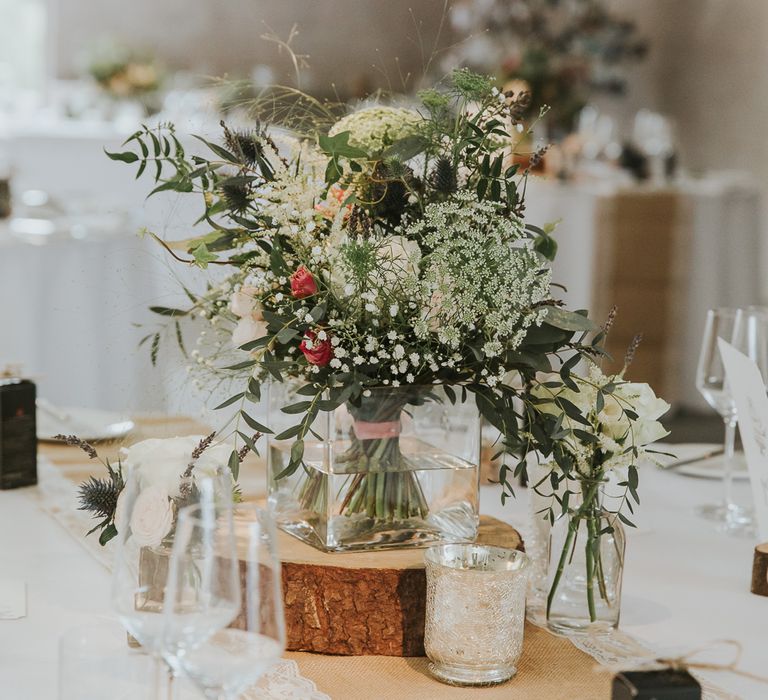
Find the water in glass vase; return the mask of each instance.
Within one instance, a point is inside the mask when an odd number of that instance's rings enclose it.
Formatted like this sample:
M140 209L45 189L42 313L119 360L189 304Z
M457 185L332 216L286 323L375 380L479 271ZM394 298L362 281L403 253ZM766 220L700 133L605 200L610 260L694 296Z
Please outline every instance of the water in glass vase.
M439 541L472 541L476 535L478 506L477 491L477 465L443 452L418 439L402 437L397 441L402 454L388 469L359 471L360 461L345 462L338 459L351 449L351 441L305 443L305 467L277 483L271 497L280 516L279 524L282 528L319 548L331 550L376 549L403 546L423 546ZM290 462L290 443L274 443L269 447L273 474L278 472ZM327 468L335 455L334 470Z
M551 530L548 573L547 624L552 631L568 634L607 634L619 626L625 547L625 535L623 527L615 515L598 510L592 517L581 517L565 514L557 520Z

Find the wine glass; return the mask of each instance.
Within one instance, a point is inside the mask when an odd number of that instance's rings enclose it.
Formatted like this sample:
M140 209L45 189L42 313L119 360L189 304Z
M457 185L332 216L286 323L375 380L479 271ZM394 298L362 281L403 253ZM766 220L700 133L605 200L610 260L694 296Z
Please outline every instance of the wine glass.
M718 347L718 338L734 344L736 348L743 351L747 349L748 335L744 332L746 317L743 310L728 308L717 308L708 311L696 376L696 386L709 405L718 412L724 421L725 429L723 465L723 502L700 506L697 512L705 518L718 522L723 530L733 532L747 528L751 525L751 516L748 510L734 503L732 494L734 451L737 420L736 406L726 381L724 365Z
M150 483L136 468L126 473L126 485L119 498L115 518L117 531L115 558L112 580L112 604L121 623L133 640L155 657L154 698L162 698L167 681L169 694L172 682L160 652L166 621L162 614L173 541L176 533L178 510L188 504L204 504L208 510L216 512L231 512L233 479L229 470L220 470L215 476L193 476L180 478L178 487L170 496L164 485Z
M285 627L283 613L279 559L276 550L276 538L273 518L268 510L252 504L238 506L233 518L237 535L237 556L229 555L242 583L242 600L238 600L237 618L231 627L216 632L197 643L164 645L164 657L174 670L188 678L211 700L233 700L254 683L280 658L285 647ZM199 506L182 511L171 564L167 600L194 600L198 595L193 582L186 574L188 567L185 543L180 539L188 531L213 540L221 537L221 524L204 517ZM166 607L165 615L171 619L167 629L187 629L190 608L185 605ZM218 557L225 562L228 550L221 550ZM221 570L231 570L222 564ZM176 641L184 639L182 634Z

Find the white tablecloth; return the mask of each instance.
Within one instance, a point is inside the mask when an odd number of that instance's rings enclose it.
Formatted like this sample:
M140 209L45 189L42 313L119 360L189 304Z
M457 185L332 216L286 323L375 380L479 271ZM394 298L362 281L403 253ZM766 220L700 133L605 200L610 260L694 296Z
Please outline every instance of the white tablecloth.
M696 505L719 497L719 483L648 469L641 474L643 504L638 519L639 530L629 532L622 613L622 628L662 652L687 650L717 639L737 639L744 645L742 668L766 675L768 599L749 594L753 542L720 535L692 513ZM91 623L110 615L108 574L75 539L38 508L31 493L22 490L0 492L0 577L19 578L28 582L28 616L17 621L0 621L0 694L4 700L40 700L56 697L58 637L69 627ZM502 507L495 487L482 487L481 510L521 526L525 521L526 491L521 489L517 501ZM727 673L709 675L716 684L748 700L768 697L768 687ZM746 483L737 484L737 497L745 497ZM481 699L482 689L472 693ZM509 690L514 695L514 681Z

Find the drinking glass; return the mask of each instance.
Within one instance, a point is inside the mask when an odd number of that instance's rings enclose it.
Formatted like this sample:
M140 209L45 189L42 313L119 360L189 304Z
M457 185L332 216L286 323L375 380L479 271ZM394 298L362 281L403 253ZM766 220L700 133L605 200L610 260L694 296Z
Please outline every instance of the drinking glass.
M734 450L737 420L736 407L726 380L725 370L718 346L718 338L722 338L742 351L748 350L749 336L743 329L748 325L744 310L729 308L717 308L708 311L697 371L696 386L709 405L718 412L724 421L725 429L723 465L723 501L715 504L707 504L698 508L698 513L708 519L718 522L724 531L735 532L751 526L751 516L748 510L736 504L732 496Z
M195 634L176 634L164 640L163 657L175 671L187 677L210 700L233 700L254 683L280 658L285 647L285 629L282 602L280 566L277 554L274 521L269 511L253 504L238 505L233 518L236 534L236 550L226 546L213 547L213 543L227 543L229 529L221 521L206 517L204 509L197 507L186 508L180 515L169 576L165 616L169 619L168 630L195 630ZM207 629L196 622L198 602L211 594L199 585L204 578L192 575L194 570L213 565L213 558L218 559L217 571L230 577L233 571L240 584L232 626L207 635ZM211 551L201 550L196 541L212 543Z
M112 581L112 603L121 623L132 638L132 643L140 645L155 658L154 698L158 699L171 690L172 680L161 655L161 649L167 621L162 615L173 541L178 528L177 517L179 510L188 504L202 504L209 512L218 514L231 512L233 479L229 470L221 470L214 476L195 476L179 479L179 486L169 495L164 485L150 483L134 469L126 473L126 486L120 496L115 519L118 532Z
M429 548L425 554L427 593L424 646L430 661L429 672L439 680L452 685L479 686L501 683L514 676L522 652L524 631L526 590L528 582L528 559L525 553L507 548L475 544L445 544Z

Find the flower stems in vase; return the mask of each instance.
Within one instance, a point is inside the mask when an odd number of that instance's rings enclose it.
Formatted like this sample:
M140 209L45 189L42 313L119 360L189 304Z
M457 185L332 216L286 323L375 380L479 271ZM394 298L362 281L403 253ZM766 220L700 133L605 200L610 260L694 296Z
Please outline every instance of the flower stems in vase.
M342 488L346 489L339 507L340 514L348 516L363 515L378 522L392 523L413 518L427 518L429 506L415 470L417 466L403 454L400 447L401 415L405 409L405 397L402 392L382 390L361 401L360 405L347 407L354 420L349 447L335 460L349 476ZM303 507L316 512L324 512L328 505L327 474L308 469L300 487L299 500Z

